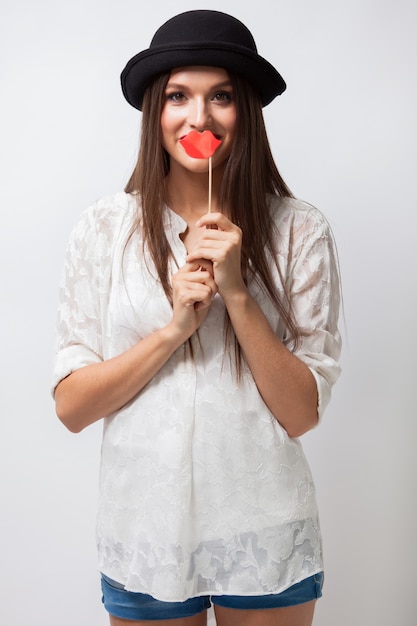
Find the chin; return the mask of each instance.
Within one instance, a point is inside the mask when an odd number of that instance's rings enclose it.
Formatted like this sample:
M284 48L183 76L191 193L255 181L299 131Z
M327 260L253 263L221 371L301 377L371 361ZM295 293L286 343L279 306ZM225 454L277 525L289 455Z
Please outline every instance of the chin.
M170 170L185 170L188 172L198 174L208 174L209 167L208 160L204 159L199 159L179 160L173 159L171 156L170 163Z

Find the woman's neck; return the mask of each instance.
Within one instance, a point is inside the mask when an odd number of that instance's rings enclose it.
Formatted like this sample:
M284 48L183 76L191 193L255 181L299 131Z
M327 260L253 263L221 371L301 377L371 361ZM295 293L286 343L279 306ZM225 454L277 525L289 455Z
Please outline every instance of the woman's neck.
M209 179L208 171L200 174L194 173L182 168L181 169L173 167L167 176L166 181L166 189L170 208L177 213L187 221L192 220L196 220L208 211ZM219 200L219 193L220 185L223 174L223 168L217 168L213 170L212 183L211 211L220 211Z

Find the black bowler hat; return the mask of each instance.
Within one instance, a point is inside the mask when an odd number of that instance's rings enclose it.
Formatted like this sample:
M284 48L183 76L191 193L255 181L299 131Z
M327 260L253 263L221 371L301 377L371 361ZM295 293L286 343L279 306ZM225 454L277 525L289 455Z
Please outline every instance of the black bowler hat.
M243 76L259 93L264 107L285 90L286 84L282 77L270 63L258 54L253 36L244 24L235 18L222 12L207 10L195 10L179 14L166 22L156 31L149 48L136 55L128 62L121 75L121 81L123 93L128 102L134 107L141 110L145 90L154 77L173 68L197 65L219 67Z

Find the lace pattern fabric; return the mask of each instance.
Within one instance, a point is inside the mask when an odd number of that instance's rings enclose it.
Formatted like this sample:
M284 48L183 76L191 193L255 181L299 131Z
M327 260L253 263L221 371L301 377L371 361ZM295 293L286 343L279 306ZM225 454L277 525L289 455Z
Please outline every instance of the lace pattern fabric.
M194 344L194 360L184 359L184 349L180 347L144 389L128 405L104 420L97 533L100 571L125 585L128 590L145 592L161 600L176 601L203 594L257 595L277 592L323 569L319 525L313 480L299 440L290 438L262 401L248 367L238 384L224 357L224 307L220 296L216 296ZM61 289L58 330L58 346L53 385L77 368L115 356L169 321L172 311L147 257L143 258L139 233L132 237L124 253L125 240L136 211L136 198L122 193L103 199L83 213L71 237ZM318 210L294 199L270 198L277 230L280 268L290 294L302 337L296 353L310 368L318 385L320 416L329 400L331 388L339 374L340 338L337 329L339 302L338 274L333 241L326 221ZM171 271L185 262L186 251L179 236L186 228L185 222L167 207L165 216L167 233L175 258ZM255 281L249 287L282 342L288 341L274 307Z

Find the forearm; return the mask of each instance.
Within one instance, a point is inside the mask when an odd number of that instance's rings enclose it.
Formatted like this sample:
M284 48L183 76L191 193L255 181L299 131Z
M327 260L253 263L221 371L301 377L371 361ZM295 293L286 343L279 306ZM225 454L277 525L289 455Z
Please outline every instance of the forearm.
M247 361L261 396L272 413L291 437L297 437L314 427L317 422L317 406L318 402L316 382L308 367L297 357L288 350L276 336L259 306L246 289L227 297L225 301L234 331Z
M121 355L105 361L87 366L75 371L59 383L55 391L56 412L59 418L70 431L78 432L87 426L121 408L143 389L146 385L185 340L181 335L172 331L172 327L168 326L155 332L142 340Z
M56 409L57 415L70 431L78 432L90 424L117 411L136 396L161 368L181 345L190 338L205 318L217 289L212 276L211 265L202 258L194 263L187 263L173 275L173 314L171 320L167 326L150 334L128 350L116 357L76 370L58 384L55 391Z

